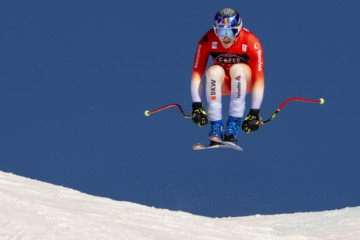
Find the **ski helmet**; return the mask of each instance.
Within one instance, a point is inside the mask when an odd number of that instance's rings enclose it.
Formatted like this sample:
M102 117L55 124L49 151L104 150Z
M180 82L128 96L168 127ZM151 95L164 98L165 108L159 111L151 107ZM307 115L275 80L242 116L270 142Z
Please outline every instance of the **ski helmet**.
M215 15L214 26L213 24L214 31L217 36L221 38L227 37L231 38L237 36L242 28L243 23L241 18L238 12L235 10L231 8L226 8L221 10Z

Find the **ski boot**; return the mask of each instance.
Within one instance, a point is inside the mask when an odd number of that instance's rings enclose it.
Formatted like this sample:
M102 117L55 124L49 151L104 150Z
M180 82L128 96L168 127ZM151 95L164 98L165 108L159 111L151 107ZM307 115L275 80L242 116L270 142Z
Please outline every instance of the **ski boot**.
M226 141L231 142L236 144L237 142L237 137L239 130L241 127L241 118L238 118L230 116L227 122L227 125L225 129L224 137L224 141Z
M210 145L211 146L219 144L219 143L217 142L222 141L223 137L223 131L224 129L222 120L217 120L219 121L214 121L210 122L211 124L211 128L209 133Z

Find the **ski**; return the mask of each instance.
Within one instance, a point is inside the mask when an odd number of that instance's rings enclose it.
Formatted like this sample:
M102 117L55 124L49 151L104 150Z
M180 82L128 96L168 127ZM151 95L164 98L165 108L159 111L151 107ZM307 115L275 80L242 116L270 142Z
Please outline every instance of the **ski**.
M219 138L211 138L210 140L217 143L218 144L210 145L206 146L201 143L199 143L193 144L193 150L202 150L220 148L228 148L233 149L238 151L242 151L245 150L238 145L234 143L230 142L223 141Z

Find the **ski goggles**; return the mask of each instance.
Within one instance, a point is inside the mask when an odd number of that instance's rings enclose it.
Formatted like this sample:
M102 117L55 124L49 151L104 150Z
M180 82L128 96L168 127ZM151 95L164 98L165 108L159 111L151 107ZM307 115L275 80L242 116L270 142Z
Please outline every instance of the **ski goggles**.
M230 38L236 37L239 33L241 29L241 27L233 28L215 28L214 26L214 31L217 36L221 38L229 37Z

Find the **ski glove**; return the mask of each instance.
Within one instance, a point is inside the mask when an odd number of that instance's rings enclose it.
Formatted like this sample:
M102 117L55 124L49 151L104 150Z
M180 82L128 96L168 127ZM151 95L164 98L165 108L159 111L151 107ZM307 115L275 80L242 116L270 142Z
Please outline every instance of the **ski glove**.
M242 130L246 132L247 133L258 130L259 126L260 116L260 109L251 109L249 113L244 120L242 126Z
M201 127L207 124L208 122L207 114L206 113L202 106L202 103L200 102L194 102L192 105L192 112L191 117L194 123Z

